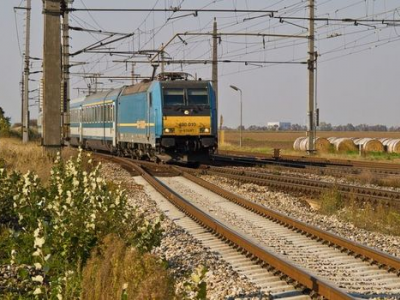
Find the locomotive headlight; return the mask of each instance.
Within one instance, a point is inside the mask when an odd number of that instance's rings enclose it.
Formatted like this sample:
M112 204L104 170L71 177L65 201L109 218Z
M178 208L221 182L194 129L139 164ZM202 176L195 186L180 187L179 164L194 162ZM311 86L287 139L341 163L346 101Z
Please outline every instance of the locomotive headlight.
M173 128L165 128L164 131L166 133L172 133L176 130Z
M200 133L209 133L210 132L210 128L200 128Z

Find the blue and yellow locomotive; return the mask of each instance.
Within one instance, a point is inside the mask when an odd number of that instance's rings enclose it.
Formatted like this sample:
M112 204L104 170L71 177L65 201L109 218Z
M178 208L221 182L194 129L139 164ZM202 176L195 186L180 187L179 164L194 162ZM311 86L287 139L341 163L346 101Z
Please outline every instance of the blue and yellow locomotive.
M217 147L217 116L215 95L210 81L194 80L188 80L185 74L170 73L162 75L159 79L152 81L148 80L137 84L72 100L70 104L70 144L90 149L110 151L115 154L141 159L146 158L166 161L171 160L197 160L215 151Z

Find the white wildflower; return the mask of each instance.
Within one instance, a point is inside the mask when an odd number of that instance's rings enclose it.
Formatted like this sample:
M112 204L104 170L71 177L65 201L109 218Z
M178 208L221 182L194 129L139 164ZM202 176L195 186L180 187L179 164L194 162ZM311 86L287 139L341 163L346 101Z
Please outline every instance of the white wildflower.
M34 247L37 248L42 248L42 246L45 242L45 240L42 236L42 238L36 237L34 243Z
M16 255L17 252L13 249L11 251L11 257L10 264L13 265L15 263Z
M34 252L33 252L32 256L36 257L41 256L42 252L41 249L38 249Z
M34 232L34 236L35 238L39 237L40 229L41 228L37 228Z
M75 177L73 180L73 186L75 187L79 186L79 182Z
M128 287L128 283L124 283L122 287L123 290L126 290Z
M46 261L48 261L51 256L51 254L49 254L45 256L44 259Z
M35 268L36 270L40 270L42 267L43 266L39 263L34 263Z
M41 288L38 287L38 289L37 287L33 293L33 295L38 295L42 294Z
M63 298L61 294L57 294L57 298L58 300L62 300Z
M70 191L67 191L67 197L66 202L67 204L71 204L72 199L72 195Z
M43 276L39 275L38 275L34 277L33 276L32 281L37 282L38 282L42 283L43 281Z

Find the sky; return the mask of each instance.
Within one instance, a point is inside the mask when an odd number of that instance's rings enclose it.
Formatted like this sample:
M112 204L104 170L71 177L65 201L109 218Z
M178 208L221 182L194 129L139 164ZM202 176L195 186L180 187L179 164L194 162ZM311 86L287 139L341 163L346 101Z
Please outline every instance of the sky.
M320 121L335 124L381 124L389 126L400 126L399 110L400 98L400 21L400 2L396 0L316 0L316 17L327 18L331 20L316 22L316 50L318 54L317 85L317 104L320 111ZM307 1L301 0L196 0L120 0L116 1L96 0L74 0L73 8L160 8L179 7L183 8L274 10L274 19L264 13L230 13L200 12L196 15L182 12L76 12L70 13L70 25L88 29L124 33L135 33L132 37L110 45L102 50L127 52L158 49L177 33L192 32L211 32L213 19L217 20L219 33L259 33L270 34L307 35L308 20L301 19L308 15ZM303 38L282 38L223 35L218 46L219 60L241 61L238 63L219 63L219 110L226 126L238 127L240 110L239 93L228 86L233 85L243 90L243 125L261 125L275 121L284 121L307 125L308 95L308 76L307 65L301 63L307 60L307 41ZM25 12L21 10L14 11L14 7L26 5L24 0L3 0L0 6L0 24L2 40L0 60L1 79L0 84L0 105L13 122L19 122L21 114L21 79L25 41ZM88 84L94 85L93 79L83 78L82 73L94 73L109 76L130 76L132 63L118 63L114 61L142 61L135 66L135 74L148 77L152 71L146 57L139 55L112 55L101 53L86 53L70 58L73 63L84 63L70 69L73 74L71 88L72 98L83 95ZM165 50L167 59L178 60L211 60L211 36L182 36L182 40L176 38ZM31 47L31 57L42 58L43 28L42 0L32 0ZM71 54L108 36L103 34L70 31ZM211 79L211 64L171 64L166 66L166 71L183 71L204 79ZM31 118L36 118L37 112L38 86L41 74L31 75ZM103 78L97 87L108 89L131 83L128 81L112 81ZM33 60L31 66L31 72L41 71L41 61ZM355 18L361 20L357 23L333 21L332 19ZM371 23L367 20L384 20L383 24Z

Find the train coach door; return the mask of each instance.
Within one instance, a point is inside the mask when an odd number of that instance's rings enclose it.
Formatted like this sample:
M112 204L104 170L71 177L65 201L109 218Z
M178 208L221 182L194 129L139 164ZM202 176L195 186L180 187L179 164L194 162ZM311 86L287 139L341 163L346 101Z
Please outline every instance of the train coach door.
M84 116L83 114L83 110L82 105L78 111L79 115L79 139L80 143L83 143L83 120L84 122L83 118Z
M147 109L146 132L146 136L148 141L150 140L151 126L151 118L152 100L152 93L150 92L147 97Z

